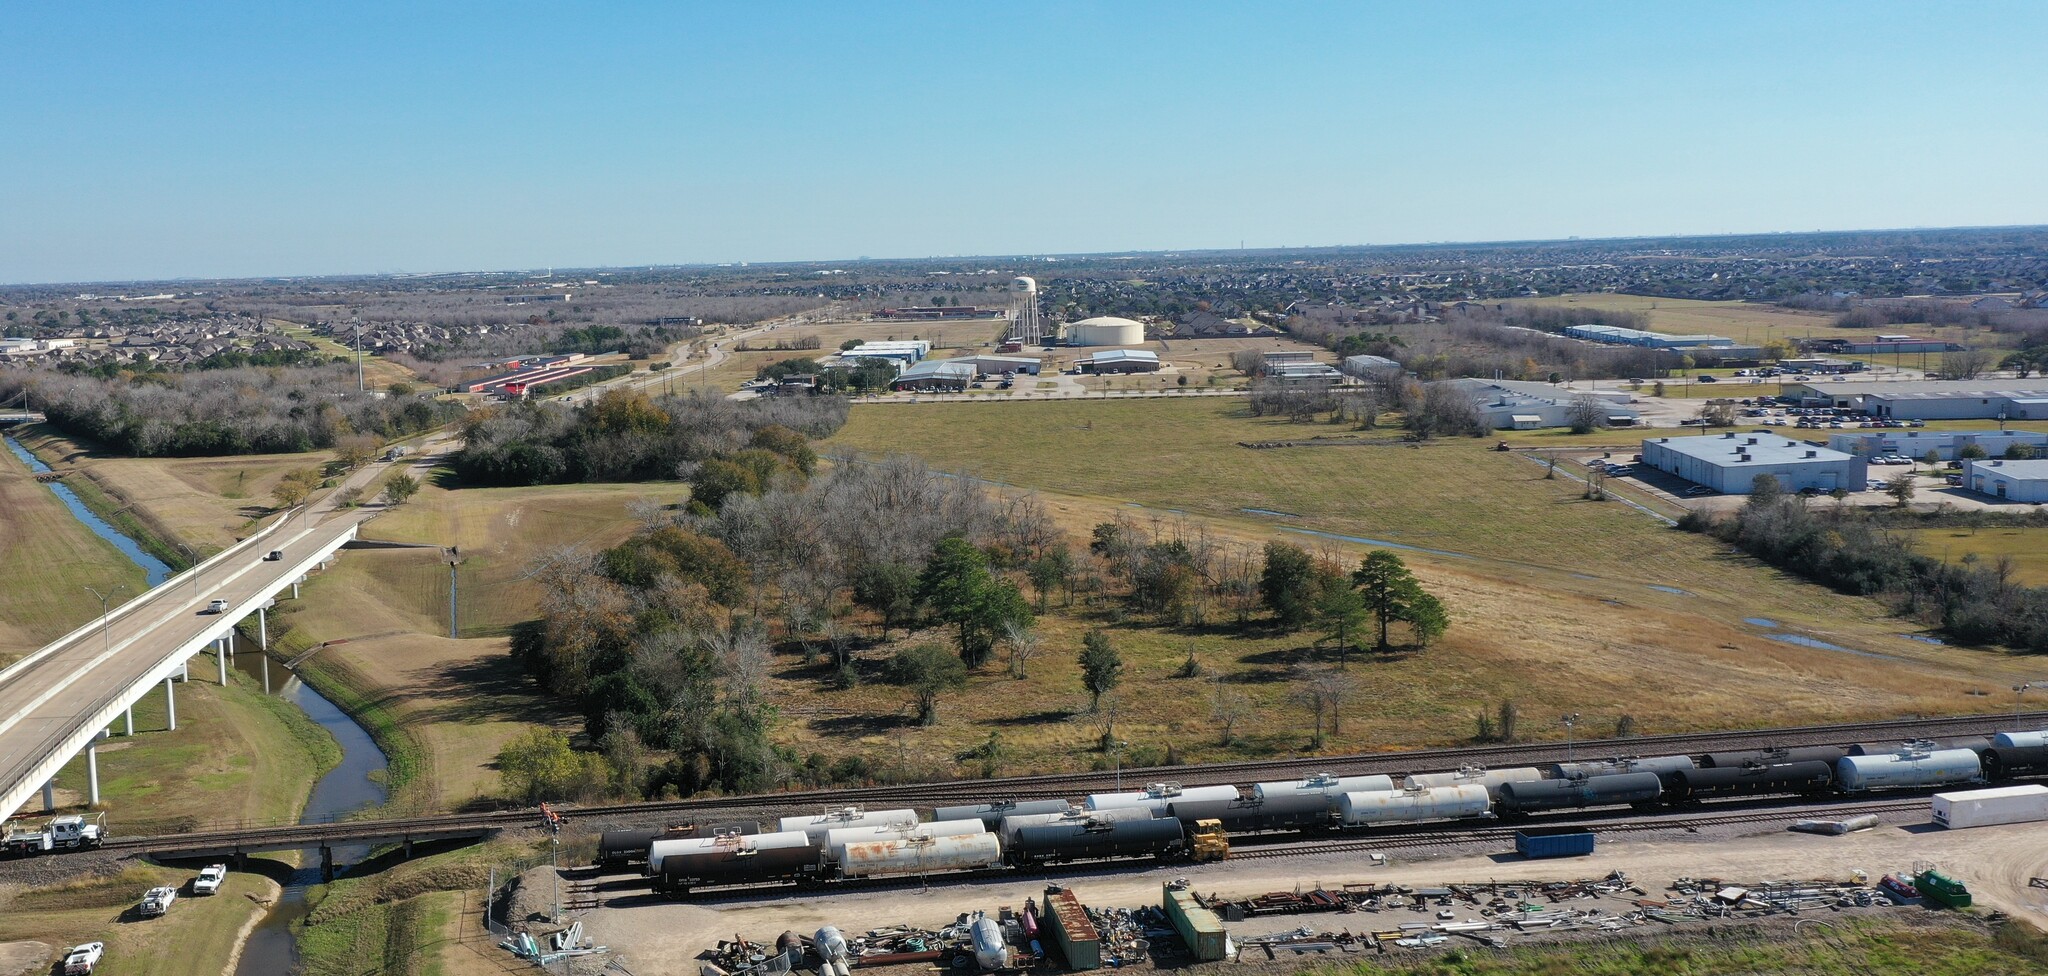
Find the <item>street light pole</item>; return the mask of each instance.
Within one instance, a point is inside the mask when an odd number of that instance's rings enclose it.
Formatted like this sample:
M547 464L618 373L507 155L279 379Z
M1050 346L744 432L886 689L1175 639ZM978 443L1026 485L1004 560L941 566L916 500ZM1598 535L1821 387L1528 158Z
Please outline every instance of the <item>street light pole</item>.
M2030 682L2024 682L2011 688L2015 693L2014 731L2019 731L2020 716L2022 709L2021 702L2025 693L2036 686Z
M116 583L103 594L97 589L89 585L83 587L100 600L102 608L102 626L104 647L107 652L111 653L111 641L109 621L109 606L112 596L117 592L127 588L125 584Z
M1581 717L1579 713L1571 713L1561 717L1561 722L1566 732L1566 761L1570 762L1572 758L1572 738L1573 732Z

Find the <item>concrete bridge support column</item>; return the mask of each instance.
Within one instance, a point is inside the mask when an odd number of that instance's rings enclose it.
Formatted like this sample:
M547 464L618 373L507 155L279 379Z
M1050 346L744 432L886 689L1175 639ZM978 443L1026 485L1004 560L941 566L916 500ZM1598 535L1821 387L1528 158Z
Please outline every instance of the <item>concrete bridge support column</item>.
M97 738L87 744L85 753L88 782L88 804L96 807L100 802L99 773L97 763Z
M265 694L271 693L271 687L269 671L269 659L267 653L262 653L260 659L262 663L262 676L263 686Z
M166 677L164 687L166 694L167 718L167 731L175 731L177 727L174 683L173 679Z
M292 598L296 600L300 598L300 580L295 580L292 584Z
M178 680L182 682L189 682L189 666L190 660L188 657L181 665L181 671Z
M218 671L219 684L224 688L227 684L227 656L224 640L216 640L215 649Z
M134 736L134 724L133 705L131 704L124 709L124 735L130 737Z
M267 609L259 606L258 611L259 633L259 651L267 651L268 644L267 629Z
M42 792L44 812L49 813L55 811L54 779L43 784Z
M330 883L335 879L335 866L332 848L324 845L320 848L321 856L321 869L323 882Z

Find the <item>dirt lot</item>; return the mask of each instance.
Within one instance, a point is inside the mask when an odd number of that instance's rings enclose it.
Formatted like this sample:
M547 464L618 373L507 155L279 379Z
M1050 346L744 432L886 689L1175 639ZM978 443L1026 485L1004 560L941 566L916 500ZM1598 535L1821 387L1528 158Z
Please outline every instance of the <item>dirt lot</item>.
M1667 886L1680 877L1713 877L1735 882L1848 877L1859 868L1874 878L1927 860L1968 883L1979 904L2048 926L2048 891L2027 888L2028 877L2048 874L2048 833L2027 824L1950 832L1911 822L1842 837L1815 837L1776 830L1739 837L1675 836L1654 840L1606 843L1590 858L1538 861L1491 853L1373 865L1354 854L1148 869L1134 867L1058 877L1092 907L1135 907L1158 904L1161 882L1184 876L1201 893L1235 897L1361 882L1414 885L1598 878L1620 870L1653 897L1665 897ZM637 973L693 973L697 953L737 934L769 942L786 929L806 934L828 923L852 934L899 923L937 929L965 912L1020 905L1042 893L1045 878L956 881L842 892L826 898L793 894L727 895L710 904L670 903L645 894L641 879L615 875L599 885L604 906L583 916L589 935L633 960ZM1267 915L1228 925L1238 938L1289 930L1300 925L1365 932L1424 917L1402 910L1341 916ZM528 888L551 893L552 881L544 868L527 878ZM1869 915L1918 911L1871 909ZM1510 934L1511 945L1531 937ZM1704 927L1695 922L1675 930Z

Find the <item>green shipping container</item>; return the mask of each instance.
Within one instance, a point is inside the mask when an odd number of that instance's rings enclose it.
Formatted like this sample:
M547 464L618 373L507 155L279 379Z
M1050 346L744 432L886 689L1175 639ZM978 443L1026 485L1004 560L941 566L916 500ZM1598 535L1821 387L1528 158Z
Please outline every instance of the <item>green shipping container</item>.
M1101 967L1100 936L1083 906L1070 889L1048 888L1046 892L1043 923L1051 931L1053 940L1072 971L1093 970Z
M1225 958L1227 937L1222 919L1214 912L1200 906L1192 891L1169 884L1164 884L1162 906L1175 928L1189 948L1192 958L1198 961L1217 961Z

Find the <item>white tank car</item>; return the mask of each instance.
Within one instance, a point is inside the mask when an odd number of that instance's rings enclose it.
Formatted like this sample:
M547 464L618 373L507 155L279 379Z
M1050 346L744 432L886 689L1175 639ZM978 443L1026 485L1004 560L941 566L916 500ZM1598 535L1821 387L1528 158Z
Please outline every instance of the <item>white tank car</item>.
M1341 776L1328 773L1319 773L1301 780L1286 782L1274 782L1258 783L1253 786L1253 798L1260 802L1304 795L1314 795L1330 798L1333 803L1335 795L1351 792L1374 792L1394 789L1392 778L1383 775Z
M1228 800L1240 798L1236 786L1217 786L1183 787L1176 784L1152 784L1140 791L1094 794L1084 797L1084 807L1090 811L1129 807L1148 809L1154 817L1170 816L1168 805L1175 800Z
M1489 769L1481 767L1465 767L1453 772L1443 772L1416 774L1405 777L1401 785L1406 789L1471 785L1484 787L1490 792L1497 792L1498 788L1505 783L1534 781L1544 778L1542 770L1532 767Z
M1396 792L1356 792L1343 794L1338 801L1341 820L1347 826L1440 819L1456 819L1483 816L1490 807L1490 798L1486 788L1476 785L1432 787Z
M1993 748L2026 748L2048 746L2048 729L2039 731L2023 731L1998 733L1993 738Z
M1002 845L996 835L984 832L970 834L912 838L851 843L838 849L839 874L847 878L892 877L995 868L1002 864Z
M838 829L877 826L893 823L916 822L920 819L914 810L902 809L866 811L859 807L847 807L812 815L785 816L779 819L778 826L779 831L800 831L809 835L821 845L828 831Z
M985 827L980 820L938 821L927 823L906 822L872 826L833 829L827 832L822 847L828 858L836 862L843 861L842 849L851 844L887 841L914 838L925 838L986 833Z
M1152 819L1151 811L1145 807L1134 806L1092 811L1079 807L1071 807L1067 812L1051 814L1021 814L1003 818L999 825L998 832L1006 846L1016 843L1019 831L1026 827L1065 823L1079 823L1091 820L1102 822Z
M1911 787L1980 782L1984 779L1981 762L1976 752L1968 749L1935 750L1931 751L1907 748L1891 754L1846 756L1836 764L1836 786L1842 790L1855 792L1879 788Z

